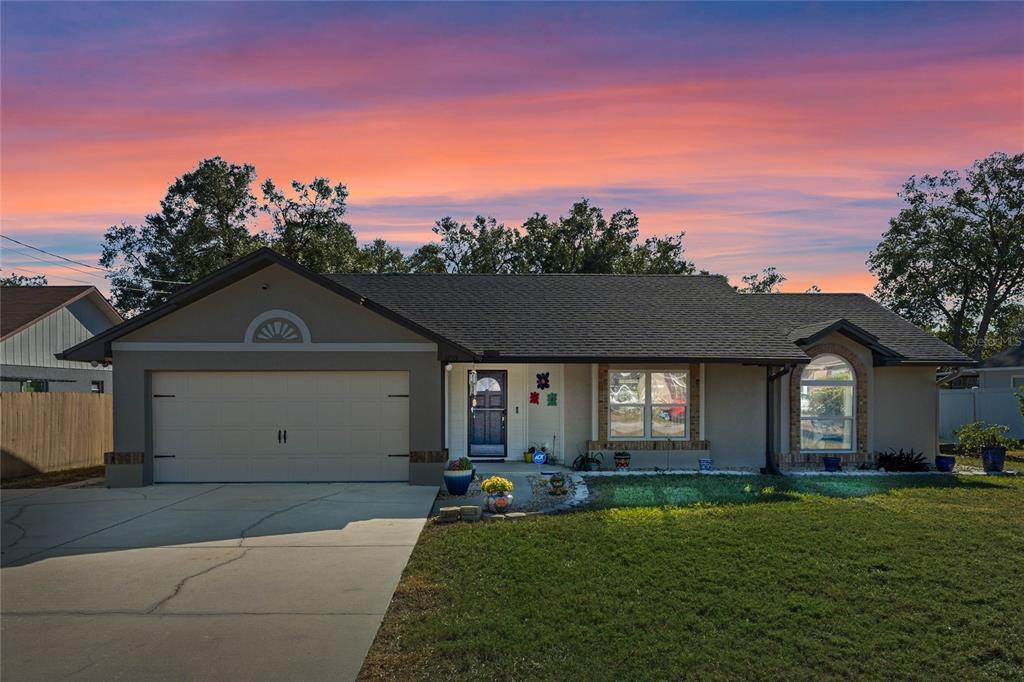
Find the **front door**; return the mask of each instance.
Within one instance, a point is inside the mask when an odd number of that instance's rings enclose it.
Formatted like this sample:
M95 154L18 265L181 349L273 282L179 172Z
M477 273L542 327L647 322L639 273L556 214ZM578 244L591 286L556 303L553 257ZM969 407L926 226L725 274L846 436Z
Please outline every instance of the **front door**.
M507 372L503 370L480 370L470 396L469 433L469 453L471 457L506 457L507 394Z

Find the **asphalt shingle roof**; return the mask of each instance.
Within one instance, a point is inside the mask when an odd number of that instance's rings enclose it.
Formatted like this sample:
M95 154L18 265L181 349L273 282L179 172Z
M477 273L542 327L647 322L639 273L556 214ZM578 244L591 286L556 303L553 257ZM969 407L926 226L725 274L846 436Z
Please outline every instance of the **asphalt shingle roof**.
M0 287L0 338L4 338L40 318L60 308L87 291L92 290L91 286L32 286L10 287Z
M326 277L477 354L497 350L505 358L620 358L725 359L741 361L770 360L780 362L807 361L807 355L788 337L799 327L823 327L843 318L878 337L881 343L912 360L962 362L966 357L863 295L797 294L750 295L737 293L722 276L625 275L404 275L339 274Z

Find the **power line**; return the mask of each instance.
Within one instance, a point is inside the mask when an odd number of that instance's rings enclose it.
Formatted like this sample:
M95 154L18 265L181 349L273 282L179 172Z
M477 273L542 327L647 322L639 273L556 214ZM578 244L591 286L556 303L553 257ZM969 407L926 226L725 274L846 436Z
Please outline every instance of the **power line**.
M116 272L62 256L22 242L9 236L0 234L1 237L20 245L59 259L105 273L113 274L117 274ZM189 284L190 282L166 280L139 276L140 278L152 282L157 282L167 284Z
M102 277L105 276L99 273L94 273L78 269L71 266L60 264L54 264L49 260L41 258L30 253L9 247L7 247L7 251L12 251L17 254L42 262L45 264L69 269L87 276L95 276Z
M29 275L43 277L44 279L53 278L59 278L76 283L95 287L95 283L75 279L58 273L48 275L43 273L27 271ZM161 294L170 294L170 292L129 287L119 287L122 289L147 293L151 292ZM13 268L10 271L13 275L18 274L17 269ZM23 268L21 272L26 272Z

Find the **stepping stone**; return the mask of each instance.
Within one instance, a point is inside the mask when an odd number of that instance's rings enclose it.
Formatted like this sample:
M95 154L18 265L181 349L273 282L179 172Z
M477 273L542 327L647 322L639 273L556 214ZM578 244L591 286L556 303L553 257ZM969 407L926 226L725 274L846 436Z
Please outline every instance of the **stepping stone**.
M441 523L449 523L459 521L461 517L461 508L457 506L450 507L440 507L439 512L438 521Z
M468 522L475 522L481 520L482 516L482 509L480 506L470 505L460 507L462 520Z

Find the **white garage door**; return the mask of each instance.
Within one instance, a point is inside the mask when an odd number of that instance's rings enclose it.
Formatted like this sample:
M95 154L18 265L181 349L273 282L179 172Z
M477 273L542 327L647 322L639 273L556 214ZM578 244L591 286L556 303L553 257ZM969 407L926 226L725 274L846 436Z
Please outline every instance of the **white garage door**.
M303 481L391 481L408 479L408 374L404 372L161 372L152 374L152 413L154 477L156 482Z

